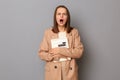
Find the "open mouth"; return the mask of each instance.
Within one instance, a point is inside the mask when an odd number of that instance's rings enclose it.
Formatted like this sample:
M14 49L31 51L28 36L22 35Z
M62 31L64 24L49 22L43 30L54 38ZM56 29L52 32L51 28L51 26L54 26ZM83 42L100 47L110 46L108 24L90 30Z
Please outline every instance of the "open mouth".
M60 23L63 23L63 19L60 19Z

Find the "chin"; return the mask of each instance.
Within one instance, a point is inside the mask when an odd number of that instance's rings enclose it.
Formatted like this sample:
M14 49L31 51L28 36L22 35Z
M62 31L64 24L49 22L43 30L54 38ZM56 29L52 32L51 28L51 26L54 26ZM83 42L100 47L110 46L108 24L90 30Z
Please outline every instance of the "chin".
M66 26L64 25L57 25L60 26Z

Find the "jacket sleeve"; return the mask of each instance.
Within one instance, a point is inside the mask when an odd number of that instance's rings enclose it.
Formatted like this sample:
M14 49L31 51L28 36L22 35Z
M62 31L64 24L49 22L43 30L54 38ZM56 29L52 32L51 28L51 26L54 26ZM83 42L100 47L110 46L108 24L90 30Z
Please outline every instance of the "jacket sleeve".
M80 58L82 56L83 52L83 45L80 40L80 35L78 34L78 30L75 29L73 36L74 36L73 41L74 41L72 45L73 45L73 48L61 48L60 50L60 54L61 54L68 57L75 58Z
M49 47L47 46L49 46L47 38L48 37L47 33L48 35L47 31L45 31L42 42L41 41L40 47L38 53L39 57L43 60L47 61L51 61L52 59L52 57L49 53Z

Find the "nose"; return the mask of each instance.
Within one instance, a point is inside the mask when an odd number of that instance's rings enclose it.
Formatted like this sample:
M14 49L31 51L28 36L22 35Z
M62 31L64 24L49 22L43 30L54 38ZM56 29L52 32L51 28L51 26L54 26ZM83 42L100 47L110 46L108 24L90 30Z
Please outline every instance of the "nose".
M61 14L60 17L63 18L63 14Z

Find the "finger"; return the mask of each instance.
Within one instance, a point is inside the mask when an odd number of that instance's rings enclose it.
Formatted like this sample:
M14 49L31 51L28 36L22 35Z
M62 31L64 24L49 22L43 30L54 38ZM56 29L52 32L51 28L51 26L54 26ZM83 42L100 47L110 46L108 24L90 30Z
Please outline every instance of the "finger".
M53 54L55 52L52 50L50 50L49 53Z
M60 55L54 54L53 57L58 57Z

